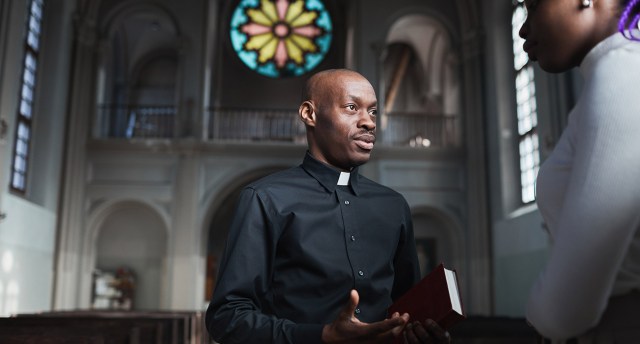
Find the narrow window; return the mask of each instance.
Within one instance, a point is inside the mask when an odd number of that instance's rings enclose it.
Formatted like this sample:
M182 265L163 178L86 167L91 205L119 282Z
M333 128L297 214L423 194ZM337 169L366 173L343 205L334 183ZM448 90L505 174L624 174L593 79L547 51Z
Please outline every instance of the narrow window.
M14 146L11 179L11 188L21 193L25 193L27 184L27 175L29 164L30 145L32 134L33 116L34 98L36 83L42 16L43 0L32 0L29 9L27 24L27 34L25 38L25 49L23 65L23 70L19 97L16 132Z
M518 130L521 186L521 199L524 204L535 201L535 179L537 175L540 163L539 144L537 129L538 122L537 115L537 106L535 96L534 71L527 54L523 50L524 41L519 35L519 31L526 18L527 13L524 4L524 0L515 0L512 21L512 31L514 58L516 96Z

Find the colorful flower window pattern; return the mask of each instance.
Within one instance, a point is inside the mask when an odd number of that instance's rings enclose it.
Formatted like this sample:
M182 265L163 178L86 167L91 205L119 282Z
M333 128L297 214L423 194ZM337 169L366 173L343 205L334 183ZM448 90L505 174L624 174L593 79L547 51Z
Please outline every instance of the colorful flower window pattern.
M232 15L231 24L231 41L234 49L241 60L251 69L263 75L274 78L301 75L315 68L324 58L330 47L332 36L332 23L328 12L320 0L241 0Z

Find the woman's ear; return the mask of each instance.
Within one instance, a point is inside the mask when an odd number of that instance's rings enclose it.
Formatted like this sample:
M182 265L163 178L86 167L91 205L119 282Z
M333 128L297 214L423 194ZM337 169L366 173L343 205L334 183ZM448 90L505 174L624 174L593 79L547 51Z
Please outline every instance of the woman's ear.
M300 119L304 122L306 126L313 127L315 126L316 122L316 116L315 107L312 101L305 101L300 105L299 109L299 113Z

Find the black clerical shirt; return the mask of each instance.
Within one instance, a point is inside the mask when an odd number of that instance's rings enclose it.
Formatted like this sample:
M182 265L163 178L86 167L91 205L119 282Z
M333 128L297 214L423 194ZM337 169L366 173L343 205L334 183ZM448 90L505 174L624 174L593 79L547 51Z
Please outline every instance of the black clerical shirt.
M242 191L219 271L216 289L206 315L207 328L214 339L223 343L319 343L323 326L332 322L348 301L350 289L357 289L360 298L355 317L365 322L381 321L387 317L386 310L393 300L409 289L420 278L409 207L402 195L357 174L357 169L351 172L349 186L337 186L340 172L321 163L307 153L302 165L266 177L249 185Z

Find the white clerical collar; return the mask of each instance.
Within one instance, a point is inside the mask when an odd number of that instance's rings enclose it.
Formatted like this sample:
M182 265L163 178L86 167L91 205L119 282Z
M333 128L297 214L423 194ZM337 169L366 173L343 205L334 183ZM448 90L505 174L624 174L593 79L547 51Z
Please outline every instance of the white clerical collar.
M342 185L344 186L349 185L350 172L340 172L340 175L338 180L337 185Z

